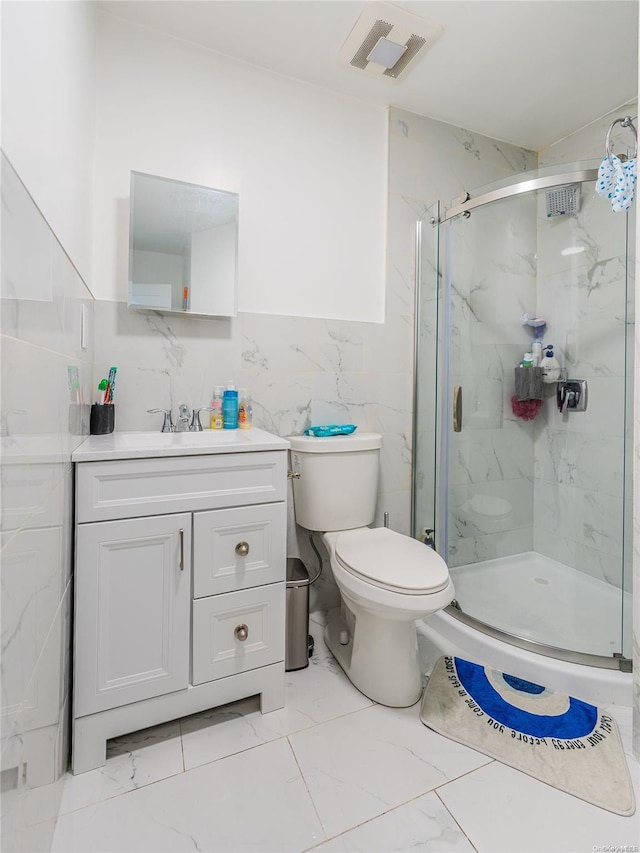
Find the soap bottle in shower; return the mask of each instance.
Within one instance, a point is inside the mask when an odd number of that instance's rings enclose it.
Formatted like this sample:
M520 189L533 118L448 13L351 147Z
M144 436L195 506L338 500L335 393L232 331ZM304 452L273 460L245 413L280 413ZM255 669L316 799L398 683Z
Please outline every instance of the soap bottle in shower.
M543 371L543 381L546 383L550 383L557 382L560 377L560 365L554 354L553 345L548 345L544 348L544 352L541 364Z

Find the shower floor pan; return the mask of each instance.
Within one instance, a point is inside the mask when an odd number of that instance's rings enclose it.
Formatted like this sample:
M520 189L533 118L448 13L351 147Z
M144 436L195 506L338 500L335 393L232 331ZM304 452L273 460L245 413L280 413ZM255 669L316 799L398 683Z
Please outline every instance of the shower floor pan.
M463 611L489 625L519 637L559 648L608 657L621 650L623 607L629 619L631 615L631 595L614 586L535 552L530 552L450 569L450 573L456 589L456 598Z
M450 569L458 600L463 611L481 622L517 637L557 648L610 658L621 649L622 623L629 627L631 615L631 595L611 585L535 552L530 552ZM418 630L425 670L429 671L440 654L456 654L532 680L594 702L631 703L631 674L568 662L526 650L490 636L442 611L431 616Z

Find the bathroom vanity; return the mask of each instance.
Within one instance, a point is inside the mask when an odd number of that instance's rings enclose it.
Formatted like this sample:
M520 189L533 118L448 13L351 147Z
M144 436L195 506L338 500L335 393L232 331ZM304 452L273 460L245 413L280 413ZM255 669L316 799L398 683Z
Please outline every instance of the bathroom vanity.
M287 441L258 429L177 433L120 433L90 437L74 452L76 500L73 739L72 770L76 774L104 765L107 739L259 693L262 713L284 706Z

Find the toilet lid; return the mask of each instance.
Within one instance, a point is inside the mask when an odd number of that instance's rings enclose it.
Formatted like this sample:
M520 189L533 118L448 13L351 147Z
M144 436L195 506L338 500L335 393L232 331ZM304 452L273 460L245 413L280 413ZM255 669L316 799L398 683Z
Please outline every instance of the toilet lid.
M449 574L447 565L437 552L417 540L385 528L361 528L339 534L335 547L336 557L345 569L369 582L398 592L420 594L437 592L445 588L449 582Z

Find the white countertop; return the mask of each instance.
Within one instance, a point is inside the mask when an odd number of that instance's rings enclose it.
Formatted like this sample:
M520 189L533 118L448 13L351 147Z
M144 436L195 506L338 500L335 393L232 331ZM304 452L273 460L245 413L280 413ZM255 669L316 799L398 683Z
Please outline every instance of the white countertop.
M60 433L48 433L46 434L19 434L0 437L0 461L2 465L59 464L69 463L72 454L76 446L83 441L83 437L79 436Z
M150 432L116 432L101 436L90 435L73 453L71 458L73 462L99 461L124 459L247 452L289 449L289 441L257 428L246 430L204 430L200 432L178 432L174 433Z

